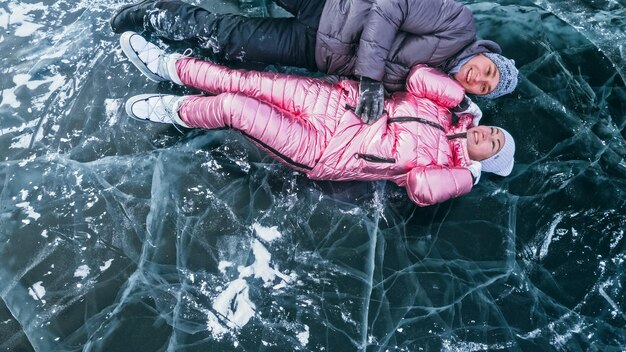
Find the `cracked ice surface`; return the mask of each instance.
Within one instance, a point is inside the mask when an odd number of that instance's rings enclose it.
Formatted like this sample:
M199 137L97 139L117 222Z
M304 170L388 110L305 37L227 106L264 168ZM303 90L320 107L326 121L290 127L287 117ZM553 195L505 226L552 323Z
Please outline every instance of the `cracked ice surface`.
M626 30L624 7L613 1L587 3L579 1L471 2L481 37L497 40L518 65L524 77L516 93L493 102L476 100L484 111L483 123L502 125L516 135L518 165L507 180L485 175L470 195L430 208L415 208L401 189L386 183L314 182L272 160L235 132L178 131L169 126L143 124L128 118L122 108L127 97L148 92L184 94L191 92L168 84L149 83L123 56L107 22L114 9L126 2L109 0L33 2L10 0L0 3L0 70L0 277L0 349L51 351L253 351L386 351L605 351L626 349L625 248L625 104L623 40ZM257 1L242 1L239 8L232 3L193 1L204 6L253 14L272 14L277 9Z

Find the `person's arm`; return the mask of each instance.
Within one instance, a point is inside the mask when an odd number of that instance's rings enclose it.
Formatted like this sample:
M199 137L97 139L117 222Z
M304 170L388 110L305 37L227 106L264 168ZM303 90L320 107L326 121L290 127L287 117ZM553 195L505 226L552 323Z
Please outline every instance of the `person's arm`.
M478 126L480 121L482 117L482 112L480 108L466 95L462 101L455 107L450 110L455 114L459 115L463 115L468 114L472 116L472 126Z
M455 55L468 44L475 40L476 33L475 26L471 12L465 5L451 0L379 0L374 2L365 22L358 48L354 74L359 77L367 77L374 80L381 81L384 75L386 59L399 31L414 35L417 44L410 56L421 59L406 64L414 65L420 63L429 64L435 66Z
M407 79L406 90L410 93L421 98L427 98L449 109L456 107L464 100L465 92L462 86L457 82L439 70L425 65L417 65L412 68Z
M389 51L406 16L408 5L407 0L380 0L374 2L368 16L365 20L364 28L361 34L355 67L355 75L362 77L366 77L378 81L382 81L384 75L385 61L387 59Z
M472 174L468 168L458 167L451 168L445 167L416 167L407 174L407 180L406 187L409 198L415 203L420 206L426 206L436 204L467 193L471 191L474 181Z
M475 38L475 28L471 13L464 5L450 0L378 0L373 3L362 32L357 53L354 74L360 78L360 98L355 112L366 123L373 123L383 112L383 78L385 74L385 65L390 50L400 31L413 34L411 47L400 50L411 59L406 58L399 60L408 66L412 66L417 63L439 64L462 49L466 45Z
M364 76L360 78L359 87L359 99L354 113L359 116L364 123L369 124L373 123L383 114L384 108L384 88L382 82L370 79Z

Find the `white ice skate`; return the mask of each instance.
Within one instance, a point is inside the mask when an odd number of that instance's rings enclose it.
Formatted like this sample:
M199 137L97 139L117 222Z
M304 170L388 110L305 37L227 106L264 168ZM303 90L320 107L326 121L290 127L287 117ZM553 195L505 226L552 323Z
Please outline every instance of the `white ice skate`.
M155 82L171 81L182 86L183 84L177 74L176 65L176 61L185 55L177 54L168 54L163 50L155 45L146 41L142 36L134 32L129 31L122 34L120 38L120 44L123 51L131 62L149 79Z
M157 94L142 94L129 98L126 103L125 107L127 114L133 118L142 121L149 121L168 124L176 124L185 127L190 127L181 120L178 113L179 107L185 97L180 96Z

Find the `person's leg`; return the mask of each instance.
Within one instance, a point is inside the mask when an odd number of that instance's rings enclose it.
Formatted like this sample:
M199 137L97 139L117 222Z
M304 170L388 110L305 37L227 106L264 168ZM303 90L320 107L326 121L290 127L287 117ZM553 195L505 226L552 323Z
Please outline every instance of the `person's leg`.
M317 128L304 119L290 114L284 110L259 100L240 93L224 93L216 96L188 96L180 104L178 113L182 121L189 127L212 129L227 128L237 130L274 156L293 167L304 170L310 170L320 157L326 142L324 134L318 132Z
M156 11L150 11L146 18L145 27L153 30L159 36L173 40L186 41L209 51L219 60L295 66L316 70L314 50L315 51L316 29L311 28L294 18L251 18L239 15L212 13L200 7L191 5L180 1L160 1L155 5Z
M206 61L186 57L180 54L168 54L157 46L147 41L139 34L132 32L124 32L120 38L120 46L129 59L145 76L154 81L171 81L177 84L196 88L212 94L218 94L226 92L240 92L280 107L288 111L305 112L308 108L312 111L336 111L342 100L342 91L334 88L331 83L319 79L303 76L289 75L281 73L243 70L236 70ZM324 118L324 122L328 122L329 118Z
M236 93L242 93L280 107L288 111L304 112L322 103L330 110L334 106L340 103L342 99L340 90L334 89L330 83L311 77L291 75L282 73L253 71L247 70L236 70L206 61L185 57L179 57L176 62L176 72L172 76L183 84L213 94L219 94L227 92Z
M154 9L154 7L157 2L156 0L144 0L136 3L123 6L117 10L111 18L110 23L112 30L116 33L122 33L128 31L142 31L144 28L144 21L147 14Z
M276 4L277 4L295 17L301 22L307 26L317 29L319 26L319 20L326 0L275 0Z
M269 16L268 5L269 0L237 0L238 5L239 9L243 11L246 15L256 17L264 17Z
M285 74L281 73L244 70L236 70L206 61L185 57L179 57L175 63L175 68L172 72L171 76L184 85L198 89L212 94L233 93L241 93L280 108L308 121L316 130L329 136L334 133L346 109L350 94L340 86L318 78Z

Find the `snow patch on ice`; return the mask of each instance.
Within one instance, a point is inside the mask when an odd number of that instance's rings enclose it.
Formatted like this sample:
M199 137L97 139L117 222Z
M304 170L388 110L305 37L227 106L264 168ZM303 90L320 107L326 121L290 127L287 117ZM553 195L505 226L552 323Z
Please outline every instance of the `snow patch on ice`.
M13 108L17 108L21 106L21 104L18 100L15 91L20 87L25 86L31 90L35 89L45 84L50 84L48 91L30 101L31 106L38 107L51 96L50 95L65 83L65 77L61 75L56 75L39 80L30 81L31 76L27 74L18 74L13 77L13 81L16 85L14 87L2 90L2 101L0 101L0 106L7 105Z
M117 113L122 103L121 100L117 99L105 99L104 103L105 105L105 112L107 121L109 126L113 126L113 125L117 124L118 120L118 113Z
M556 226L561 222L563 218L563 214L558 214L554 220L552 222L544 240L543 244L542 244L538 255L540 260L545 258L548 252L549 247L552 241L552 239L555 233Z
M282 235L278 230L277 226L267 227L265 227L257 223L256 223L252 225L253 229L260 238L268 242L270 242L276 239L281 237Z
M106 261L105 262L102 266L99 266L99 270L102 272L103 272L108 269L111 265L114 259L110 259Z
M14 34L19 37L26 37L30 36L42 27L43 27L43 25L25 21L16 29Z
M302 345L305 346L308 344L309 340L309 328L306 324L305 326L305 331L298 333L296 336Z
M247 324L255 315L256 307L249 297L249 287L246 278L251 277L263 279L264 287L270 287L277 277L281 279L284 283L289 283L295 281L297 277L286 275L271 267L271 254L259 240L253 240L252 249L255 259L254 263L248 266L238 268L239 273L239 277L229 283L213 302L213 312L207 312L207 327L212 333L214 338L221 339L225 333L231 330L240 328ZM219 270L223 273L226 268L232 265L229 261L221 261L218 266ZM302 335L300 340L308 342L308 327L305 335ZM273 287L283 287L284 285L278 284Z
M42 281L38 281L28 288L28 292L31 297L35 300L41 301L41 302L45 304L45 300L42 300L46 293L46 291L42 284L44 283Z
M82 279L83 279L88 276L90 272L90 268L86 265L82 265L78 267L74 273L74 277L78 277Z
M455 352L478 351L503 350L507 350L513 345L512 343L500 344L489 344L479 343L468 341L452 341L445 338L442 342L442 351L449 352Z
M39 118L34 120L16 127L0 128L0 136L10 133L21 132L28 128L33 128L38 126ZM9 149L20 148L28 148L32 134L33 133L26 133L13 138L14 142L9 147ZM22 161L18 164L23 167L27 163L24 161ZM28 160L34 160L34 154L32 157L28 158Z
M229 328L239 328L247 324L249 320L253 317L256 307L249 297L249 290L247 282L243 279L236 279L230 283L226 289L216 298L213 304L213 309L221 316L227 319ZM214 324L210 326L211 330L219 336L225 334L225 328L220 324Z
M13 138L13 141L10 146L9 149L25 149L29 147L31 139L32 139L32 134L24 134L17 137Z
M17 207L22 209L27 215L27 219L22 220L23 223L28 224L30 223L30 219L29 221L28 218L31 218L35 220L35 221L42 215L36 212L35 212L33 207L31 206L29 202L22 202L16 204Z
M227 261L220 261L218 265L218 268L220 272L225 273L225 269L232 266L233 264L231 262Z
M14 93L14 89L16 88L11 88L7 89L2 90L2 99L0 102L0 106L7 105L8 105L13 108L18 108L21 104L17 99L16 95Z
M29 37L44 25L34 22L36 16L30 14L31 12L39 10L44 11L47 7L41 2L33 4L30 4L22 2L17 3L12 3L8 4L9 12L7 12L3 9L0 9L0 27L7 29L15 26L14 35L20 37Z

